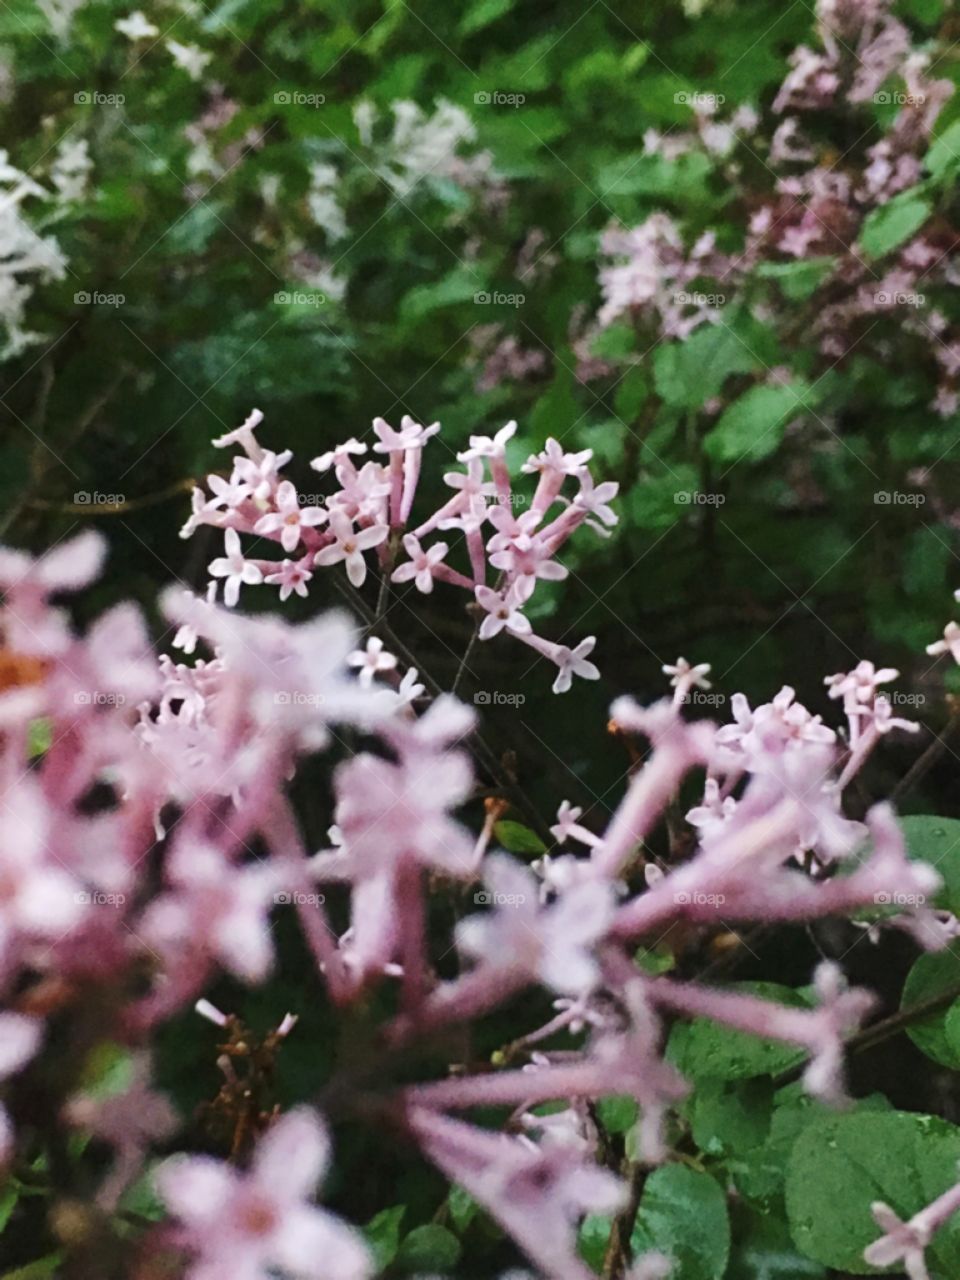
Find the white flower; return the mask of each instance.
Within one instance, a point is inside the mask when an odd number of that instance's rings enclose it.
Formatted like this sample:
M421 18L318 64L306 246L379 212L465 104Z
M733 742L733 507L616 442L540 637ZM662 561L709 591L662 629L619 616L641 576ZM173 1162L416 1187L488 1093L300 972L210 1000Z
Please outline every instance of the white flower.
M136 10L125 18L117 20L114 25L115 29L132 41L154 37L159 35L159 29L150 22L140 10Z
M370 687L376 674L393 669L397 666L397 657L385 650L381 638L370 636L364 650L356 650L348 655L347 662L349 666L359 668L360 683L365 687Z
M185 71L192 80L196 81L200 79L213 55L193 45L184 45L173 39L168 39L165 43L177 66Z
M336 541L317 552L314 563L318 565L329 566L342 561L346 563L347 574L352 585L359 588L366 578L366 565L362 553L380 544L387 538L389 531L386 524L378 524L356 532L350 519L339 507L330 510L329 522Z
M596 637L588 637L572 650L566 646L558 645L554 657L559 669L552 687L554 693L564 693L570 689L573 675L590 680L597 680L600 676L599 670L593 663L586 660L595 647Z
M229 527L225 532L225 556L212 561L207 569L214 578L226 578L224 589L224 603L230 608L234 607L238 601L241 584L255 585L263 582L263 574L258 566L245 559L242 550L239 535L235 529Z

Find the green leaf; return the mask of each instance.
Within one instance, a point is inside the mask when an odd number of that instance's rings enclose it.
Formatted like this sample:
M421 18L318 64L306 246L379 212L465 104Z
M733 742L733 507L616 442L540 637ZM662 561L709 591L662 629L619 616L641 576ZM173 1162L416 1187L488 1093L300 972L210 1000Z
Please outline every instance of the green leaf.
M636 417L639 410L649 397L650 389L646 371L640 368L632 368L618 385L614 396L614 407L619 417L628 422Z
M773 1107L773 1087L770 1081L763 1079L752 1079L744 1082L709 1080L699 1082L690 1107L692 1135L698 1147L704 1154L721 1157L747 1152L760 1146L768 1137Z
M721 463L731 463L743 460L755 461L767 457L777 449L787 425L791 419L804 411L804 399L810 392L808 384L798 381L785 386L753 386L726 409L715 426L704 438L704 447L709 455Z
M960 1153L960 1130L939 1118L904 1112L871 1113L861 1112L825 1117L805 1130L796 1143L788 1165L786 1183L787 1214L794 1242L803 1253L830 1267L857 1275L873 1274L863 1259L863 1250L882 1234L871 1216L870 1205L878 1200L888 1204L905 1221L956 1182L956 1168ZM948 1276L960 1275L960 1224L955 1219L935 1235L929 1254Z
M508 12L513 6L514 0L474 0L460 21L459 28L461 35L470 35L486 27Z
M525 825L511 820L502 820L494 824L494 836L496 841L510 853L519 854L534 854L539 855L546 852L546 846L537 834Z
M746 345L724 324L702 325L683 343L672 342L658 346L653 358L656 391L666 403L679 408L698 409L708 400L719 394L727 377L732 374L751 372L758 362Z
M929 815L912 815L899 819L910 858L930 863L945 882L933 901L937 907L956 913L960 912L960 820Z
M631 1095L618 1095L599 1099L596 1105L597 1113L602 1124L608 1133L615 1134L627 1132L635 1125L638 1117L638 1104Z
M808 299L823 280L833 272L836 261L833 257L816 258L782 263L778 262L761 263L756 269L755 273L758 278L772 279L777 282L786 298L792 301L802 301Z
M0 1190L0 1233L4 1230L18 1202L20 1195L20 1188L14 1180L8 1179Z
M925 158L925 165L934 177L952 176L960 165L960 119L950 124L939 137L934 140Z
M479 297L485 298L490 296L484 292L482 280L473 272L456 269L437 281L416 286L407 292L400 305L400 316L403 321L418 320L438 309L467 302L472 302Z
M27 750L29 758L36 758L46 753L52 743L52 721L46 717L40 717L29 722Z
M907 976L901 1000L901 1009L906 1009L935 998L951 988L960 988L960 959L951 948L942 951L925 953L918 957ZM960 1057L951 1045L946 1026L950 1005L946 1003L942 1009L921 1020L911 1022L906 1028L908 1036L927 1057L954 1070L960 1070Z
M738 1205L733 1210L733 1231L735 1241L726 1280L825 1280L826 1273L820 1264L799 1254L793 1244L786 1222L779 1215L759 1212L746 1205Z
M670 1164L657 1169L646 1179L631 1242L634 1255L657 1249L676 1261L673 1275L688 1280L720 1280L726 1269L730 1246L730 1227L725 1194L718 1183L709 1175L678 1164Z
M777 1074L803 1060L804 1054L793 1046L725 1027L705 1018L695 1018L690 1023L676 1023L669 1037L667 1055L683 1075L698 1081L703 1079L734 1080ZM757 982L733 984L734 990L799 1008L808 1007L808 1002L794 989L772 983Z
M366 1240L373 1252L377 1271L382 1270L392 1264L397 1257L400 1241L400 1230L407 1206L399 1205L381 1211L362 1228Z
M591 1214L586 1217L581 1225L578 1235L578 1248L582 1257L595 1272L600 1273L603 1267L612 1227L612 1218L604 1215Z
M460 1257L461 1247L455 1235L446 1228L436 1223L432 1223L415 1228L403 1241L396 1259L398 1267L409 1272L432 1271L448 1271L456 1265Z
M62 1253L56 1252L25 1266L2 1274L1 1280L43 1280L47 1277L55 1276L62 1260Z
M458 1232L462 1234L474 1219L480 1207L475 1199L462 1187L453 1184L448 1192L447 1203L451 1219Z
M873 210L864 222L858 237L859 246L869 256L874 258L883 256L896 248L918 231L929 218L932 212L930 202L925 198L917 195L914 188L894 198L887 203Z

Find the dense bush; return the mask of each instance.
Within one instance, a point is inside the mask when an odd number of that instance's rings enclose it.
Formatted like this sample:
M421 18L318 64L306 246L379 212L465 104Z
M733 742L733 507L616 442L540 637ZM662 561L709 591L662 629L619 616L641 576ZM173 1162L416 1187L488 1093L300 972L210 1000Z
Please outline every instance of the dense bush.
M960 627L942 623L956 549L960 119L956 16L942 0L822 0L520 6L509 0L346 5L187 0L133 12L108 0L13 0L1 8L0 345L9 426L0 446L0 954L3 960L0 1278L423 1276L753 1280L891 1273L940 1280L959 1274L960 830L954 784Z

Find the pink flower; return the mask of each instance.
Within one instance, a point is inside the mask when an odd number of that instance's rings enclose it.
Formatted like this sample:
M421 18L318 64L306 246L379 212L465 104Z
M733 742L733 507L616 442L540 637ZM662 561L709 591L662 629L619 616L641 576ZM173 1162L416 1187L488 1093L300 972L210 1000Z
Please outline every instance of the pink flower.
M39 1046L43 1031L43 1023L38 1019L11 1012L1 1012L0 1017L0 1080L6 1079L20 1070L35 1054ZM0 1164L6 1164L12 1153L13 1136L10 1120L4 1107L0 1106Z
M251 458L258 459L262 456L263 451L256 440L254 432L258 426L262 423L264 416L260 410L254 408L241 426L213 440L213 445L218 448L224 448L240 445Z
M347 656L348 665L359 669L360 683L365 687L371 687L375 676L379 673L395 669L397 662L396 656L385 651L382 640L374 636L370 636L364 650L356 650Z
M457 454L458 461L463 462L484 458L501 459L505 457L506 446L517 430L517 421L511 420L492 437L484 436L470 436L468 449Z
M695 688L708 691L712 686L710 681L706 679L711 669L711 664L703 663L692 666L684 657L679 657L674 665L663 665L661 669L663 674L671 676L670 684L676 691L676 700L681 701L685 700L690 691Z
M295 562L285 558L276 571L266 576L264 580L267 584L280 586L279 597L282 603L294 592L301 597L306 598L308 594L307 583L312 580L313 575L307 567L312 561L309 555L299 561Z
M311 468L318 472L323 473L329 470L332 465L339 465L348 460L351 454L361 455L367 452L367 445L351 437L348 441L310 461Z
M566 646L561 645L555 646L554 659L558 667L558 672L552 687L554 693L564 693L570 689L574 674L582 679L595 680L600 679L600 673L597 667L586 658L595 649L596 637L587 637L572 650Z
M280 542L285 552L292 553L300 542L302 529L316 526L326 521L327 513L321 506L307 507L301 506L296 489L290 481L283 481L278 486L274 499L277 510L261 517L254 526L254 533L265 534L280 532Z
M387 524L377 524L361 530L355 530L352 521L343 511L336 507L331 509L329 519L335 542L317 552L313 563L323 566L328 566L345 561L349 581L358 589L366 578L366 564L362 553L381 544L388 536L389 530Z
M391 580L399 584L414 579L416 589L423 593L431 593L433 586L433 575L436 568L448 553L449 548L447 543L441 542L435 544L426 550L421 547L419 540L414 534L408 534L403 539L403 545L411 559L407 562L402 564L393 572Z
M581 995L591 990L599 980L599 969L591 948L603 938L613 918L613 900L609 886L595 880L572 887L552 904L541 907L536 879L525 867L504 855L492 855L487 861L486 883L490 892L477 895L477 900L492 903L494 911L468 917L457 926L457 941L461 951L482 963L521 974L529 980L537 979L560 995Z
M926 653L931 656L938 656L949 651L955 662L960 663L960 627L955 621L951 621L944 627L943 639L926 646Z
M235 529L229 528L224 531L226 555L211 562L207 569L214 578L226 578L224 589L224 603L231 609L238 603L241 584L256 585L263 581L262 570L255 564L246 560L243 554L239 535Z
M278 471L289 462L293 456L291 451L286 450L279 454L264 449L257 458L237 458L234 463L235 473L250 489L252 498L263 501L268 500L274 492L279 482Z
M526 474L551 472L564 476L577 476L593 456L593 449L586 449L576 453L565 453L559 443L552 437L548 437L542 453L530 456L520 469Z
M589 471L585 468L578 472L580 482L580 491L573 500L573 506L596 518L587 522L598 532L605 533L605 528L611 528L618 523L618 516L608 504L618 495L619 483L608 481L596 486Z
M484 640L491 639L505 629L517 635L529 634L532 630L530 622L521 612L521 604L514 589L509 590L505 595L494 591L488 587L479 584L475 589L476 600L486 613L479 630L479 639Z
M281 1117L259 1142L250 1172L240 1172L223 1162L204 1156L178 1156L163 1164L154 1177L161 1197L182 1226L181 1240L194 1258L185 1280L209 1280L229 1276L233 1280L266 1280L278 1270L319 1280L363 1280L373 1274L372 1259L360 1236L334 1215L313 1205L312 1194L330 1159L329 1139L318 1115L308 1108L298 1108Z
M429 438L439 432L440 424L436 422L426 427L416 422L408 415L402 415L401 428L398 432L380 417L373 419L373 429L379 440L374 446L374 452L385 453L399 452L411 449L421 449Z

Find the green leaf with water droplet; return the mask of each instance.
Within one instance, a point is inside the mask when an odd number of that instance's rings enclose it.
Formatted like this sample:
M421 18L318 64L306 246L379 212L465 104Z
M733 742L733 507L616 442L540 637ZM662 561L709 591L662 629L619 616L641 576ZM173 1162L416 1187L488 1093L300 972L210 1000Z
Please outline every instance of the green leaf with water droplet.
M786 1197L788 1220L794 1242L803 1253L828 1266L853 1275L877 1274L863 1259L863 1250L882 1234L872 1218L870 1207L875 1200L885 1202L905 1221L956 1183L960 1146L960 1130L939 1118L904 1112L857 1112L827 1116L804 1130L795 1145L787 1168ZM960 1274L960 1223L955 1218L936 1234L927 1255L932 1268L951 1278Z
M678 1164L670 1164L657 1169L646 1179L631 1240L634 1256L656 1249L674 1260L673 1275L684 1280L720 1280L726 1269L730 1246L730 1228L726 1199L722 1189L711 1175Z

